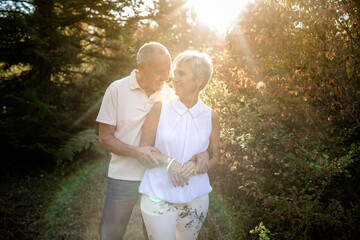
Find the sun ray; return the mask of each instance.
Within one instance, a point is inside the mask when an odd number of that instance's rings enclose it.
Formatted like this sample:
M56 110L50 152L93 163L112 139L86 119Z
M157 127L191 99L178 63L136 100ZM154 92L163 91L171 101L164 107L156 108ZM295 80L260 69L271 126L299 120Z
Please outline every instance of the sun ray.
M206 0L188 0L187 4L194 9L198 16L199 20L203 23L208 25L209 27L222 33L224 33L233 21L235 21L237 17L246 7L248 3L253 2L253 0L214 0L210 1Z

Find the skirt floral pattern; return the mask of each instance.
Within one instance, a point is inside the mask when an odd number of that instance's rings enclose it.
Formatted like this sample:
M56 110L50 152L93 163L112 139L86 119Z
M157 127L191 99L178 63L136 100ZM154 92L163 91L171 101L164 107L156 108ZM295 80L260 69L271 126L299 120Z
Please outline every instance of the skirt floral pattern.
M199 233L207 214L209 203L209 198L207 194L193 200L191 203L169 203L158 198L154 197L150 197L146 195L142 195L141 202L141 210L148 234L150 240L159 240L163 239L169 240L173 239L180 240L187 240L196 239Z

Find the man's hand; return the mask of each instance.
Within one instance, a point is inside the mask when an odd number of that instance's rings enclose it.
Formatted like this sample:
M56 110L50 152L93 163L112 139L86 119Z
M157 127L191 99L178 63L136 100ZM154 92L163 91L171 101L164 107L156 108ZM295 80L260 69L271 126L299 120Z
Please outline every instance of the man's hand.
M179 186L183 187L184 185L188 183L188 180L183 177L181 173L182 168L180 164L175 160L174 160L169 168L168 172L174 187Z
M196 165L194 173L195 175L200 174L204 174L208 171L209 167L209 154L207 150L206 151L199 153L193 156L189 161L195 161L196 163Z
M155 167L159 165L159 161L154 157L153 152L155 152L160 153L158 152L160 151L155 148L150 146L146 146L144 147L139 147L135 157L141 164L148 168L150 168Z

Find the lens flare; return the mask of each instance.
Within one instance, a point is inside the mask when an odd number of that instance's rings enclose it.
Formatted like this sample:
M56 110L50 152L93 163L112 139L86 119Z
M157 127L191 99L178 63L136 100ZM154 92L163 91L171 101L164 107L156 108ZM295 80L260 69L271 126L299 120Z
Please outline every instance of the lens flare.
M236 20L237 16L246 8L247 4L255 0L214 0L210 1L206 0L188 0L187 4L194 9L197 14L200 21L209 26L209 27L222 33L224 33L232 22Z

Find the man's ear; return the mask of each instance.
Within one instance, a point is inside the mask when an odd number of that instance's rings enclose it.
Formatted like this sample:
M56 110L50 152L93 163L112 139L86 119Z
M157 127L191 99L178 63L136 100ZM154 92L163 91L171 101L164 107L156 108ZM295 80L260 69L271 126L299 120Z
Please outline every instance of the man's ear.
M138 68L139 72L143 72L145 69L145 64L141 62L138 64Z

